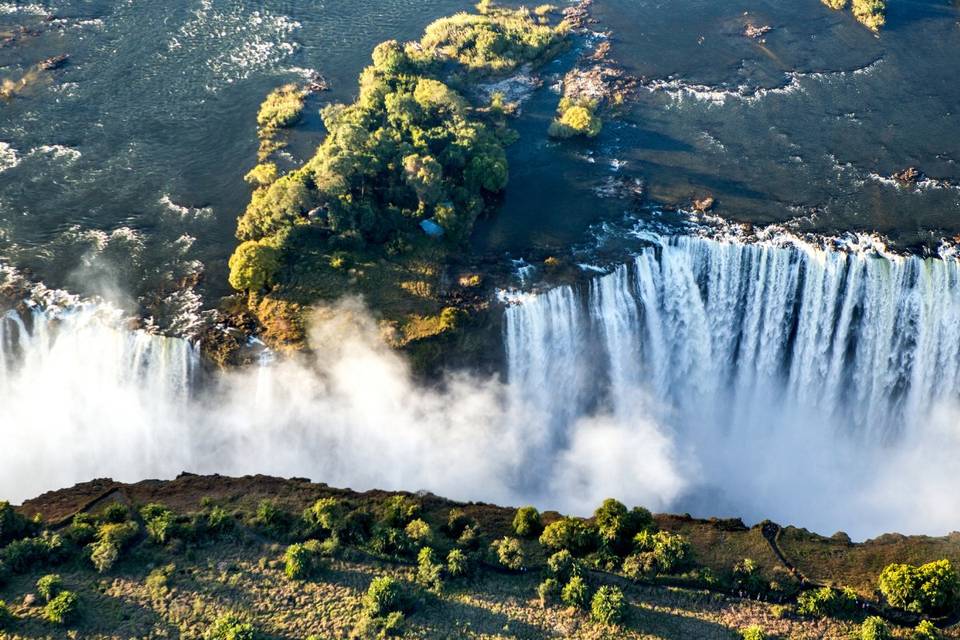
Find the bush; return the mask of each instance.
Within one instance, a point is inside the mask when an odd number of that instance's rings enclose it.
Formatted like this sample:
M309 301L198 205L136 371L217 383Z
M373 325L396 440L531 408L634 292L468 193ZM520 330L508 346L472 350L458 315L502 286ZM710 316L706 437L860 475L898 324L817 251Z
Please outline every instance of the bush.
M388 528L380 527L374 533L369 544L370 549L376 553L389 556L407 556L411 554L414 549L414 544L404 530L393 528Z
M460 509L452 509L448 514L447 521L444 530L448 536L455 540L461 536L467 528L476 524L475 522Z
M468 556L461 549L453 549L448 553L446 568L447 572L451 577L455 578L464 576L468 574L470 570L470 564Z
M922 620L914 630L912 636L912 640L940 640L942 637L938 628L928 620Z
M537 509L531 506L526 506L517 510L513 522L513 528L514 532L518 537L525 538L538 537L543 530L540 514Z
M596 622L611 625L620 625L626 617L628 609L623 592L618 588L610 586L604 586L599 588L592 598L591 607L591 618Z
M405 528L405 532L409 538L418 544L429 544L432 539L432 532L430 526L423 520L418 518L410 522Z
M518 571L522 569L525 561L523 548L521 542L515 538L505 537L492 543L492 548L496 551L498 560L501 565L506 568L513 571Z
M652 534L648 531L642 531L635 536L634 541L635 548L640 552L653 553L657 563L658 572L667 574L679 572L689 567L691 560L691 547L683 536L665 531L660 531Z
M334 535L341 531L348 510L345 502L335 498L321 498L305 510L302 517L308 528L310 536L319 533Z
M45 605L43 615L46 620L55 624L62 625L69 624L74 621L79 617L79 597L74 593L70 591L62 591Z
M63 590L63 582L61 577L56 574L49 574L42 577L37 581L36 586L38 592L45 602L49 602Z
M84 546L95 539L97 530L95 518L91 515L86 513L79 513L74 516L70 525L65 531L64 536L70 541L79 546Z
M622 573L628 578L635 581L650 580L657 576L659 568L655 553L649 552L643 552L629 555L625 559L622 566Z
M893 638L892 634L888 626L882 618L875 616L870 616L862 624L860 630L860 640L889 640Z
M547 578L538 585L537 593L542 605L544 607L555 602L560 593L560 584L556 578Z
M885 23L886 4L885 0L852 0L852 11L857 20L869 28L875 31L879 30Z
M903 564L891 564L882 571L878 581L879 589L891 606L922 614L939 615L950 613L956 608L960 597L960 579L949 560L941 560L918 566Z
M0 501L0 548L15 540L30 536L35 533L35 526L25 517L19 513L6 501Z
M581 519L566 517L553 522L545 528L539 539L542 545L554 551L566 550L575 556L585 555L596 546L596 531L590 524Z
M155 600L162 600L169 592L170 577L175 573L176 568L174 564L168 564L168 565L154 569L149 573L145 581L145 585L151 597Z
M431 547L424 547L418 552L417 575L417 583L427 589L439 593L443 587L443 575L444 565L437 560L436 553Z
M551 124L548 132L550 136L563 139L577 136L596 137L602 129L602 121L595 114L596 104L592 102L585 102L577 103L567 98L562 98L558 110L558 116Z
M244 617L234 613L228 613L218 617L208 629L203 636L204 640L255 640L257 636L255 628L251 622Z
M387 526L397 528L403 528L413 520L419 517L421 511L421 507L419 503L411 499L401 495L395 495L387 499L383 504L381 508L381 522Z
M583 609L587 606L589 599L589 589L583 577L575 574L567 583L562 590L561 599L566 605Z
M653 523L652 515L646 509L638 508L628 511L626 506L614 499L608 499L594 512L594 518L601 539L617 552L624 552L628 550L633 537L641 531L652 527Z
M363 612L372 617L382 617L394 612L406 612L407 602L401 583L397 580L388 576L382 576L373 579L363 599Z
M289 84L278 88L270 93L261 105L257 117L257 124L262 130L267 131L290 126L296 122L303 110L305 94L296 84Z
M551 555L547 560L547 568L550 573L559 580L565 582L573 575L579 575L580 569L578 562L568 550L561 550Z
M801 615L819 618L828 617L845 617L853 614L857 609L857 602L856 595L851 589L845 589L841 591L835 590L828 587L824 587L819 589L802 593L798 598L797 605L797 612Z
M741 640L764 640L767 638L763 628L755 624L740 631Z
M293 544L288 547L285 553L285 573L290 579L302 580L312 577L321 571L325 564L322 558L320 545L315 539L302 544Z
M124 522L130 517L130 509L125 505L116 502L112 502L103 509L98 515L98 522L106 524L119 524Z
M457 540L457 545L463 548L473 550L479 549L482 543L482 538L479 527L478 525L468 525L463 531Z
M745 558L737 563L733 569L732 575L734 587L739 590L752 595L758 595L766 591L769 585L766 584L755 562L749 558Z
M44 532L42 536L17 540L8 544L2 551L2 560L6 567L14 573L24 573L32 570L39 566L47 565L55 563L62 559L64 555L63 541L59 535Z
M156 544L164 544L170 540L173 536L176 525L176 519L175 515L171 510L160 504L153 503L147 505L140 510L141 516L145 523L145 528L149 539Z
M9 629L16 620L16 618L9 608L5 601L0 600L0 630Z
M100 526L97 533L97 541L91 545L91 552L90 559L98 572L103 573L110 570L118 559L122 550L138 534L139 526L135 521L128 521L123 523L115 523L111 522Z

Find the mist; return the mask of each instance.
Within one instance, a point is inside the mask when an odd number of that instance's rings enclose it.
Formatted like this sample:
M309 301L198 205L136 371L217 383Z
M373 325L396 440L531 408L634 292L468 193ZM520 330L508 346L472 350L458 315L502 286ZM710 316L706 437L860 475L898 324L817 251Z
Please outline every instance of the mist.
M82 305L49 320L37 313L32 332L22 332L9 314L0 333L0 436L0 495L15 502L99 476L124 481L175 477L179 472L300 476L339 487L424 490L455 499L541 507L585 516L607 496L660 511L742 517L750 523L767 517L829 533L842 528L858 539L889 531L941 534L953 529L960 509L950 466L960 452L956 407L939 405L931 420L891 445L847 436L811 424L803 415L756 415L734 429L692 432L682 412L655 403L644 387L620 391L633 399L629 410L604 406L572 420L560 433L549 411L498 379L453 373L431 388L416 383L404 359L382 343L376 325L358 300L348 300L318 312L309 335L315 356L279 359L270 365L226 372L201 391L192 386L198 354L186 341L124 330L118 314L106 306Z

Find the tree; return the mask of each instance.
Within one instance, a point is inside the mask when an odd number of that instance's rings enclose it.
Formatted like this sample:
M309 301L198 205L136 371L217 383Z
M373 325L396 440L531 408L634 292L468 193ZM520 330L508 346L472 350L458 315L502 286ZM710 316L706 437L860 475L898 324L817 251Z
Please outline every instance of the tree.
M443 167L431 156L423 156L416 154L410 154L403 159L404 177L406 182L415 192L420 202L424 205L434 205L445 197L446 193L443 178Z
M220 616L214 621L204 634L204 640L255 640L256 636L256 631L252 623L245 617L235 613L229 613Z
M960 578L949 560L944 559L919 566L904 564L892 564L886 567L879 576L878 587L891 606L897 607L916 613L935 615L947 614L955 610L960 599Z
M585 554L595 547L596 541L596 531L589 523L577 518L566 517L553 522L545 528L539 539L540 543L547 548L555 551L566 550L575 556Z
M241 291L258 291L266 287L272 280L279 267L279 253L276 248L264 242L250 240L239 245L227 263L230 269L229 280L232 287Z
M602 121L595 114L596 105L590 102L576 103L565 97L560 103L559 110L559 117L550 125L549 136L560 138L570 138L575 136L596 137L602 129Z
M583 577L575 574L567 583L564 587L561 593L561 598L565 605L582 609L586 607L589 600L589 589Z
M683 569L688 565L691 559L691 546L682 535L664 531L660 531L652 534L645 530L637 534L634 538L634 543L636 550L642 553L652 553L656 561L659 572L664 573L674 573Z
M513 571L518 571L523 568L525 559L522 544L517 538L505 537L495 542L491 545L496 552L499 561L502 566Z
M388 576L381 576L373 579L363 599L363 612L372 617L382 617L394 612L403 612L406 608L406 600L401 583L397 580Z
M882 618L875 616L870 616L862 623L860 631L860 640L891 640L893 636L888 626Z
M402 45L396 40L388 40L376 46L373 51L372 55L373 65L376 70L383 74L393 76L401 73L408 69L410 61Z
M604 501L602 505L594 511L594 517L601 539L617 552L624 552L628 551L634 536L640 531L652 526L652 516L646 509L638 508L628 511L626 506L614 499L610 498Z
M912 638L914 640L940 640L942 636L936 626L928 620L922 620L913 631Z
M55 624L62 625L69 624L79 617L79 598L76 593L69 591L63 591L48 602L44 608L43 614L45 619Z
M522 538L527 538L539 536L543 529L540 513L534 506L526 506L518 509L515 514L512 525L515 534Z
M867 27L877 32L885 23L886 4L885 0L852 0L852 11L857 20Z

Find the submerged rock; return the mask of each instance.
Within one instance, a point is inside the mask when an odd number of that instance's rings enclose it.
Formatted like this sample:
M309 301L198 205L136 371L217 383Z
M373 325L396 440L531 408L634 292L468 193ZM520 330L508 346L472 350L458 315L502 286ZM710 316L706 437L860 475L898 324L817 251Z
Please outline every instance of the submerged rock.
M43 60L38 63L37 68L43 71L50 71L58 69L64 66L69 60L69 54L60 54Z
M761 39L766 34L774 29L769 25L757 26L749 23L744 30L744 36L753 39Z

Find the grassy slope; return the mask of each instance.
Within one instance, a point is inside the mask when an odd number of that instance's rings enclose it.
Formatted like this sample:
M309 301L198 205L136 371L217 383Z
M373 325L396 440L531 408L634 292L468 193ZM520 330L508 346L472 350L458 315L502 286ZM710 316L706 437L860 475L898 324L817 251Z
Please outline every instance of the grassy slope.
M413 580L413 566L378 559L358 551L347 552L315 581L290 581L282 571L283 545L257 535L247 535L236 541L160 548L142 541L105 575L97 575L83 560L55 569L81 597L86 615L70 632L40 620L40 607L22 605L42 571L12 578L0 591L1 595L23 619L4 638L96 638L199 637L218 613L231 609L250 612L268 638L288 639L349 637L360 617L360 600L373 576L389 573ZM530 570L523 574L506 574L487 568L467 579L451 581L441 597L422 593L420 604L408 621L406 638L544 638L734 638L736 630L757 623L779 638L847 638L855 623L807 620L777 612L775 605L702 589L680 587L678 578L662 578L651 584L634 585L612 574L592 573L595 583L614 582L623 588L630 602L630 622L618 630L591 623L584 614L558 606L543 608L535 596L544 554L535 542L527 542ZM95 511L111 500L137 505L160 501L181 513L199 510L204 499L233 511L252 511L260 499L267 498L296 513L320 497L339 496L360 504L378 505L389 493L376 491L359 494L301 480L185 476L170 482L148 481L126 486L105 479L38 497L22 506L24 514L42 514L47 522L66 521L79 510ZM960 558L960 537L938 539L891 537L855 546L788 528L781 537L781 547L802 572L824 581L855 586L867 596L882 565L895 560L925 561L943 557ZM779 562L757 527L749 529L727 521L708 521L672 516L657 516L659 527L683 533L694 546L697 562L720 575L743 557L752 557L769 577L778 573ZM458 505L479 522L486 540L508 534L514 510L484 504ZM430 495L420 497L424 518L437 530L455 503ZM146 579L151 570L172 563L176 566L166 591L148 588ZM948 631L947 637L960 637L960 632ZM897 637L909 637L905 629Z

